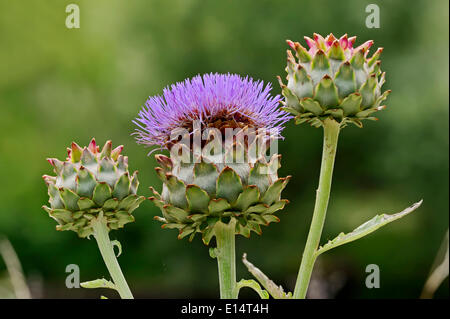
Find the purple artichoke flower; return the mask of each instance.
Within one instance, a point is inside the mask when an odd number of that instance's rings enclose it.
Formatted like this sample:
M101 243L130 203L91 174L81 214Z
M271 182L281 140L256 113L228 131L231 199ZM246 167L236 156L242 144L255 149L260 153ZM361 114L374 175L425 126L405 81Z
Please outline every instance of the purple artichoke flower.
M271 84L264 85L263 81L255 81L251 78L232 74L210 74L196 76L165 88L162 95L150 97L134 122L139 127L136 131L137 142L149 146L158 145L165 149L171 146L170 140L171 132L178 128L185 128L192 131L194 121L199 121L202 127L215 127L221 129L225 127L242 127L247 126L257 129L264 128L271 131L279 137L284 125L292 116L278 108L281 99L279 95L270 96Z

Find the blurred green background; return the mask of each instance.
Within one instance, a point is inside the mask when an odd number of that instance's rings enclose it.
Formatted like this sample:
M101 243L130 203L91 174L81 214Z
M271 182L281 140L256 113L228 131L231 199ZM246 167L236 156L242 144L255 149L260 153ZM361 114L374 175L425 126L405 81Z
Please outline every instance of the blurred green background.
M392 89L387 109L378 114L379 122L366 122L364 129L349 127L341 132L330 205L322 239L326 241L342 231L349 231L378 213L394 213L423 198L424 205L411 215L351 244L340 247L320 257L313 282L312 297L361 298L418 298L449 223L449 186L448 5L446 0L322 1L215 0L95 1L20 1L0 0L0 233L7 236L17 251L35 298L115 297L114 292L65 288L66 264L79 264L83 281L108 275L94 241L78 239L74 232L55 232L55 222L40 208L49 198L41 176L52 171L45 157L66 158L66 148L73 140L85 146L93 136L100 144L111 138L115 145L124 144L132 170L139 169L142 195L150 196L149 186L162 187L154 172L155 160L147 155L148 150L134 142L132 120L149 95L159 94L169 84L204 72L233 72L274 83L274 93L280 93L275 75L284 75L286 39L301 41L312 32L357 35L357 44L373 38L376 47L383 47L382 68L388 74L384 89ZM218 298L217 266L198 237L193 243L177 240L175 230L162 230L152 216L160 213L148 200L135 212L136 222L110 234L112 238L120 240L124 249L119 261L136 297L180 298L191 297ZM249 259L284 288L292 291L311 217L318 178L321 153L322 131L305 125L295 126L291 121L283 132L286 139L278 145L283 159L280 175L294 175L283 196L292 201L281 214L281 222L263 229L263 235L237 239L237 256L247 251ZM381 272L381 288L368 290L364 285L367 264L378 264ZM378 30L365 28L366 6L374 2L380 6L381 26ZM71 3L79 4L81 14L81 29L67 29L65 7ZM436 297L449 297L448 278L437 292ZM252 277L238 261L238 279ZM243 290L240 296L254 298L257 294ZM4 273L6 264L0 259L0 272Z

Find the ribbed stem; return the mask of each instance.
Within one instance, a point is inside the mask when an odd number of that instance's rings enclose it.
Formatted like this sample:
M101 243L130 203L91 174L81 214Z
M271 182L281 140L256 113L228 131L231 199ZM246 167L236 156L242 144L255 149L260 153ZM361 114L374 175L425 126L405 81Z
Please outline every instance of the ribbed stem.
M220 299L236 299L235 293L236 281L236 269L235 246L235 220L232 218L228 225L218 221L215 226L215 233L217 245L217 253L216 255L218 264L218 268L220 291Z
M94 236L97 242L99 249L112 279L116 287L119 294L122 299L133 299L133 296L127 283L122 272L119 264L116 258L113 247L108 234L109 231L107 227L106 220L100 215L92 224L94 231Z
M319 245L327 210L331 187L333 170L336 152L340 127L339 123L332 119L328 118L324 120L324 131L323 150L319 184L316 194L315 206L312 220L298 275L293 297L297 299L305 299L316 257L315 253Z

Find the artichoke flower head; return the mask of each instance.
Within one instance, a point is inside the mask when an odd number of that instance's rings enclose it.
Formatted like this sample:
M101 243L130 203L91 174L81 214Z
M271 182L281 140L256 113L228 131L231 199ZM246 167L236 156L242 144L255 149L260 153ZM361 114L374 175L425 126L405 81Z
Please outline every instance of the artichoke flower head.
M161 96L150 97L134 122L138 126L136 133L137 142L149 146L158 146L169 151L169 156L159 154L154 156L159 164L155 172L164 185L161 194L152 188L154 195L150 199L162 211L162 215L154 218L163 223L162 228L179 229L179 239L189 236L189 240L193 239L197 233L201 234L204 243L208 244L214 235L216 222L220 221L228 224L232 219L236 224L235 233L248 237L251 231L261 234L261 226L280 220L273 214L284 207L287 201L280 198L280 194L290 178L279 178L277 173L280 155L275 152L267 156L267 151L273 149L273 143L280 138L284 123L291 118L289 114L279 109L280 96L270 96L271 86L247 77L227 74L205 74L165 88Z
M372 114L386 107L382 103L391 91L389 90L382 92L381 88L385 81L385 73L380 70L381 62L379 58L384 49L378 48L373 55L369 56L369 50L374 42L370 40L357 47L353 47L357 37L348 38L346 34L337 40L332 33L325 38L318 34L314 34L313 39L305 37L309 49L304 48L300 43L287 40L288 45L295 52L297 60L293 55L291 50L287 50L287 84L283 83L280 77L278 77L284 98L284 110L294 115L297 124L308 123L316 127L322 126L323 119L331 117L344 126L348 123L352 123L362 128L362 120L377 120Z
M132 175L128 170L128 157L121 155L123 145L113 149L111 141L107 141L101 150L93 138L88 147L81 148L75 141L68 150L68 158L64 161L49 157L48 162L53 166L56 176L44 175L43 177L48 189L50 207L43 206L50 216L58 222L57 230L71 230L77 232L80 237L88 237L94 233L91 222L101 213L106 222L108 230L121 228L127 223L134 221L132 213L146 197L136 195L139 184L136 170Z

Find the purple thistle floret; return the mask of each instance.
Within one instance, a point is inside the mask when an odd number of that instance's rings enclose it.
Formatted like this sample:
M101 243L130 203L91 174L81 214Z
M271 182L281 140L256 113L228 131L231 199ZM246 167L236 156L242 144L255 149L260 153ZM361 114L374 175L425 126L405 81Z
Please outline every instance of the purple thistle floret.
M289 114L279 109L280 95L270 96L271 86L270 82L265 87L263 81L255 81L247 75L245 78L235 74L211 74L198 75L193 78L177 83L165 88L162 95L153 96L149 98L137 117L133 122L138 126L135 133L138 143L150 146L158 145L162 148L167 148L171 133L174 129L188 125L197 119L205 126L225 116L225 120L232 118L246 119L254 129L264 128L270 131L280 139L283 128L283 124L292 118Z

